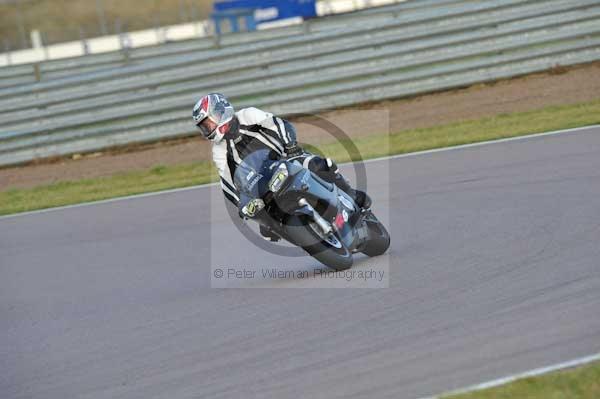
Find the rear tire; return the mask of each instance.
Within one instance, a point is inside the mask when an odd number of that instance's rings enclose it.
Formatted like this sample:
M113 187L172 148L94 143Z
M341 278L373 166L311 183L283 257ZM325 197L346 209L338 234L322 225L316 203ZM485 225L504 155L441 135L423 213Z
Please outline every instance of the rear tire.
M379 256L386 252L390 245L390 236L388 232L381 222L377 219L373 213L370 213L365 219L369 232L369 239L365 247L361 252L370 257Z
M287 221L285 226L286 232L293 243L301 247L310 255L325 265L337 271L349 269L353 263L353 259L352 254L340 240L336 237L340 247L335 246L323 239L309 226L308 221L306 222L297 216L292 216Z

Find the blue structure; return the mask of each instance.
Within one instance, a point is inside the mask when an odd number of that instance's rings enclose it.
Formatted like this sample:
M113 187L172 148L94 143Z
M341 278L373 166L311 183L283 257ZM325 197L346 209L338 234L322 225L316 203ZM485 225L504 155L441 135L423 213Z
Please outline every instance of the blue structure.
M233 32L240 32L239 23L240 19L244 19L247 30L255 30L258 23L267 22L296 17L309 18L316 17L316 0L218 0L213 4L214 11L212 16L215 21L217 34L221 33L221 24L224 19L229 21Z

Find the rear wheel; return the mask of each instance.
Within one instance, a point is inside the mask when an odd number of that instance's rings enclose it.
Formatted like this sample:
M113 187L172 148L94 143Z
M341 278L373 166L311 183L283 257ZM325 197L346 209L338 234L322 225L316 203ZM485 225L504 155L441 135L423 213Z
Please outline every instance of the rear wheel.
M369 239L365 247L361 252L371 257L378 256L386 252L390 245L390 236L388 232L381 222L377 219L373 213L369 212L369 213L364 220L367 225L369 232Z
M327 266L336 270L344 270L350 268L353 263L352 254L335 234L325 236L314 222L297 216L293 216L288 219L285 227L287 235L297 245L301 247L309 254L320 262Z

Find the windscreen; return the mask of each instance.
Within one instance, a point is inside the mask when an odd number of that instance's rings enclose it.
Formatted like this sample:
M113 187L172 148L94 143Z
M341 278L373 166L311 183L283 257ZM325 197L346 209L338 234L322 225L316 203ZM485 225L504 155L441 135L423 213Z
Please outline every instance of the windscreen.
M268 190L267 185L277 165L277 160L270 156L271 151L265 149L256 151L249 154L237 168L234 177L234 183L238 191L245 196L252 198L260 198Z

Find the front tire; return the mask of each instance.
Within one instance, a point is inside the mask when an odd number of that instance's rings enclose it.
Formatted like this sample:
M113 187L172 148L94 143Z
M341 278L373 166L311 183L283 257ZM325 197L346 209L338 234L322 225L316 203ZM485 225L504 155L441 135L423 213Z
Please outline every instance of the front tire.
M310 255L325 265L337 271L349 269L353 263L353 259L352 254L341 241L337 236L331 237L329 241L322 238L311 226L309 221L296 216L292 216L288 220L285 226L286 232L293 243L301 247Z
M369 238L364 249L361 252L370 257L379 256L386 252L390 245L390 235L382 223L377 219L373 213L369 213L364 219L369 231Z

